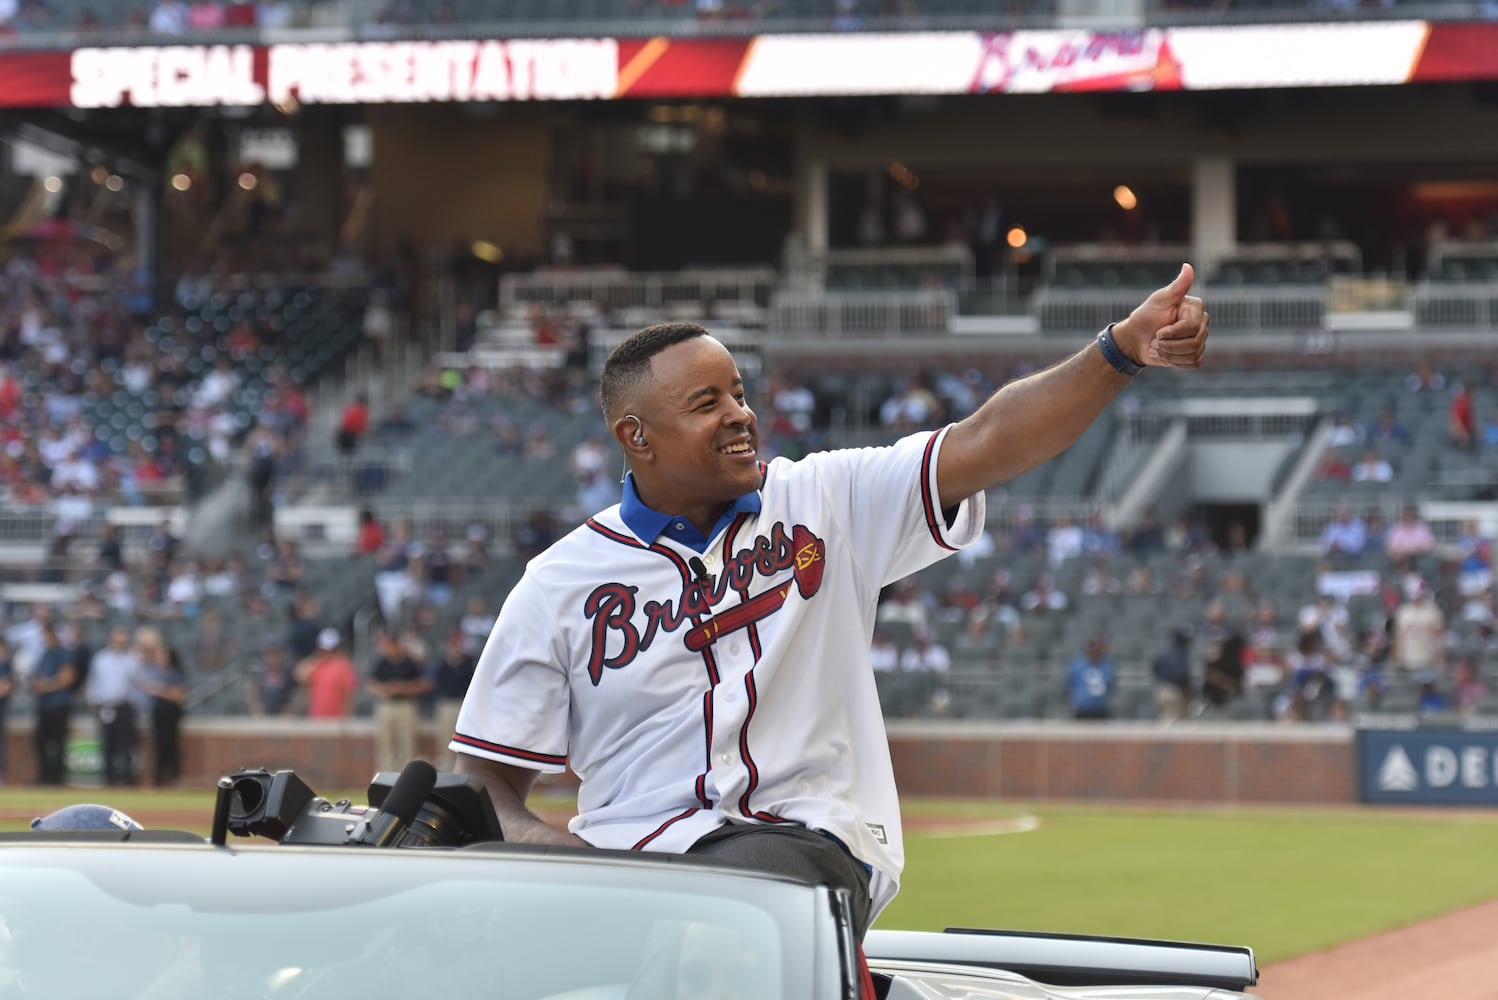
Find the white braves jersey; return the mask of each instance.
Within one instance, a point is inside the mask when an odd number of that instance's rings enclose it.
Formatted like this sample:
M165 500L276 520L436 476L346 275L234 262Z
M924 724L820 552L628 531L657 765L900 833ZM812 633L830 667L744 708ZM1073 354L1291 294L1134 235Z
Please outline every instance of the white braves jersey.
M985 522L983 495L963 501L949 526L936 502L936 457L947 429L911 435L888 447L815 453L797 462L778 458L765 466L759 514L740 513L699 556L713 581L700 585L688 564L698 553L668 537L638 539L622 521L617 505L595 516L531 561L497 618L460 712L451 750L549 773L571 766L582 780L571 832L598 847L682 852L725 821L792 822L833 834L873 870L871 899L875 915L894 897L904 860L899 805L869 651L880 589L977 539Z

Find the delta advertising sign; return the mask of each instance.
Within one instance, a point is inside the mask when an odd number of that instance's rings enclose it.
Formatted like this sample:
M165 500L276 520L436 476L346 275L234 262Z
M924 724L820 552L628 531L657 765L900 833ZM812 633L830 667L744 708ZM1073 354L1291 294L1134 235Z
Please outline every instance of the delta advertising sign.
M1387 804L1441 804L1475 806L1498 806L1498 731L1436 730L1359 730L1357 737L1357 775L1359 798L1364 802Z
M86 47L70 51L0 52L0 106L84 108L408 103L1036 93L1075 91L1199 90L1404 84L1409 82L1498 79L1498 24L1431 23L1413 20L1364 23L1146 29L1122 31L1061 30L759 35L739 38L597 38Z

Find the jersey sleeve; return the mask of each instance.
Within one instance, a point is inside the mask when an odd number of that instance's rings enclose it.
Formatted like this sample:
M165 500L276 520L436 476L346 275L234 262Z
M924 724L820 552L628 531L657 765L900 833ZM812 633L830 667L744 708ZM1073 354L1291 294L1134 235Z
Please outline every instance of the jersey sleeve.
M883 587L975 542L981 535L986 514L985 496L980 492L943 511L938 498L936 472L940 449L950 426L938 430L912 433L888 447L817 453L823 488L833 504L843 510L845 536L854 547L854 557L870 578Z
M527 573L507 597L485 646L462 704L450 750L547 773L562 772L566 767L570 700L566 661L555 625L557 618L543 595L543 588Z

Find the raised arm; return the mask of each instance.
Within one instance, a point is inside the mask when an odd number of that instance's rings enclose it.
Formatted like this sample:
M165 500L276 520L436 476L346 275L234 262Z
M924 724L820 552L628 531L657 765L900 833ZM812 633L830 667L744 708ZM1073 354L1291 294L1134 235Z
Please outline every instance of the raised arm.
M538 773L531 769L507 765L466 754L458 754L457 771L478 778L488 791L505 840L514 843L552 844L570 846L589 846L586 841L566 831L546 823L525 807L525 802Z
M942 445L937 472L939 497L944 507L954 506L962 500L1041 465L1074 443L1126 386L1131 377L1116 370L1097 344L1090 344L1060 363L1000 388L979 409L953 427ZM1129 361L1147 366L1195 369L1202 364L1209 318L1200 299L1188 294L1195 276L1192 267L1186 263L1174 282L1154 292L1125 319L1112 327L1112 339Z

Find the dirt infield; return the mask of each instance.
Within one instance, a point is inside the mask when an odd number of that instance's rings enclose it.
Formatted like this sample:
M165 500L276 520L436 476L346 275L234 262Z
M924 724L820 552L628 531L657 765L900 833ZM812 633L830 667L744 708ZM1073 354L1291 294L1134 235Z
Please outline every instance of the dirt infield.
M1260 985L1251 992L1270 1000L1325 1000L1330 997L1355 997L1359 1000L1498 1000L1498 899L1405 927L1270 966L1261 971Z

